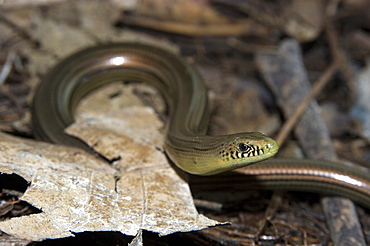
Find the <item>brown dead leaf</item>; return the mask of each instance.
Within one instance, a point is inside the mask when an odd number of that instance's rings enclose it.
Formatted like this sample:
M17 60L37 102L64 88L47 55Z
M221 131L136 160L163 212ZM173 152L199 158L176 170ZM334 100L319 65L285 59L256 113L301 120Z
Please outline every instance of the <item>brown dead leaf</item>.
M71 126L67 129L68 134L75 136L83 140L97 152L101 155L110 160L115 160L116 168L123 172L131 171L136 169L149 168L168 168L170 167L166 159L161 150L163 145L163 135L160 131L164 128L163 122L159 121L152 108L143 106L142 102L134 93L135 88L143 90L156 96L159 96L154 89L148 90L147 87L131 85L125 86L120 83L115 83L102 88L98 92L84 98L77 110L78 114L76 123Z

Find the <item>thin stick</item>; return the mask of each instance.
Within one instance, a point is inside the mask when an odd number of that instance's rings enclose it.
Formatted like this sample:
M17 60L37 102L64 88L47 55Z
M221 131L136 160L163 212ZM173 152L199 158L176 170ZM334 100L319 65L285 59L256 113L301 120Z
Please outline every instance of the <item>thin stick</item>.
M139 26L152 29L185 35L194 36L221 36L240 35L244 35L248 33L254 33L256 32L260 35L265 36L266 33L265 30L256 28L256 23L251 21L240 21L230 24L197 25L195 24L185 24L177 22L169 21L160 21L149 18L141 17L130 16L126 16L123 20L124 24Z
M315 82L313 87L310 93L306 95L306 96L302 101L291 117L285 122L281 130L276 138L277 143L281 146L284 142L286 139L288 135L292 130L300 118L311 101L321 92L324 87L329 81L337 70L339 65L338 62L334 61L329 66L317 81Z

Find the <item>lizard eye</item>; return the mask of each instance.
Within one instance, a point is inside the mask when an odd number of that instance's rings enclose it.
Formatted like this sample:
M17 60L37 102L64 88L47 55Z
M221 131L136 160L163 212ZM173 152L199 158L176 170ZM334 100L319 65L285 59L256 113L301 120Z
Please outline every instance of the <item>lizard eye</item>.
M242 152L244 152L248 150L249 146L248 145L244 143L240 143L238 146L238 150Z

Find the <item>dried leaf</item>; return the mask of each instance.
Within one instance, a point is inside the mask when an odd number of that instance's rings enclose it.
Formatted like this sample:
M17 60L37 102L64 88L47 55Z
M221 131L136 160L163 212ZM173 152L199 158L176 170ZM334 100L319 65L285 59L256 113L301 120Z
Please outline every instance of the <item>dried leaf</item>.
M21 199L43 211L42 213L19 217L0 222L0 229L5 232L16 237L31 240L41 240L47 238L56 238L73 236L72 232L95 231L119 231L128 235L135 235L141 229L157 232L163 235L179 231L185 231L198 230L218 223L203 216L196 212L188 186L172 169L138 170L128 172L121 176L118 181L115 175L116 170L102 161L98 160L78 149L14 138L4 134L0 134L0 160L1 173L16 173L31 183Z

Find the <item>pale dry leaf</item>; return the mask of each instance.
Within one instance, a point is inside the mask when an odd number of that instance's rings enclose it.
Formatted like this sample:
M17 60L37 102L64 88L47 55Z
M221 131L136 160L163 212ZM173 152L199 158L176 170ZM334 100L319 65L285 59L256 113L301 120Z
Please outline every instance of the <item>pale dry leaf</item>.
M176 175L172 169L138 170L126 173L117 180L115 169L106 163L95 158L77 149L10 137L5 134L0 134L0 169L2 173L10 174L14 173L24 178L30 185L21 199L41 210L42 213L19 217L0 222L0 230L16 237L31 240L41 240L47 238L56 238L73 236L73 233L88 231L119 231L128 235L135 235L141 229L151 230L164 235L178 231L198 230L219 223L198 214L193 204L189 189L186 183ZM177 189L177 194L173 193L173 189Z
M90 36L86 35L86 33L82 32L79 28L59 22L49 18L46 22L45 19L42 15L36 12L32 17L34 27L32 31L32 34L37 41L38 39L44 49L59 57L63 57L67 54L70 54L74 52L87 46L92 46L94 43ZM49 35L45 35L46 32Z
M195 224L207 222L203 216L199 217L193 208L193 203L188 185L179 177L169 164L167 159L161 149L163 145L163 135L161 131L164 127L162 122L158 119L153 109L149 107L132 105L132 102L140 101L132 92L132 88L122 87L118 85L110 85L82 100L81 106L85 105L83 113L78 116L78 120L67 129L68 133L85 141L103 156L109 159L116 159L115 166L121 173L120 178L117 184L117 189L122 185L127 185L126 180L129 174L132 179L132 171L140 171L142 177L137 177L142 183L146 200L146 205L143 217L143 223L147 226L140 228L158 232L164 235L177 231L187 231ZM113 108L107 113L102 113L100 107L91 107L95 101L102 102L101 107L104 111L110 100L116 101ZM113 88L117 89L115 97L110 97ZM117 101L121 102L117 106Z
M129 246L141 246L143 245L142 230L139 231L139 232L131 242L131 243L127 245Z
M79 29L89 35L100 41L106 40L110 40L115 35L113 26L117 19L121 14L121 9L117 8L108 1L94 0L90 0L88 1L74 1L69 3L76 5L74 6L78 11L79 15L80 23Z
M90 146L101 155L110 160L115 160L115 165L119 168L121 172L129 172L137 169L150 168L171 168L168 163L163 153L159 150L163 145L163 137L155 126L162 127L162 123L156 118L152 109L148 107L143 107L135 106L116 111L112 111L106 114L101 115L97 115L93 118L88 118L78 121L66 130L70 134L84 140Z
M115 83L111 83L105 86L99 88L99 92L88 95L83 98L77 107L75 115L77 119L81 118L90 118L91 115L99 115L104 114L109 111L114 111L122 109L127 107L134 106L145 106L142 99L137 96L138 92L142 95L144 94L150 98L151 102L150 102L158 111L162 113L165 111L166 107L163 100L160 97L159 92L152 87L141 83L134 83L124 84L121 82L117 82Z
M35 40L39 40L42 48L48 50L60 57L62 57L75 51L87 46L91 46L102 41L109 41L116 35L113 27L113 23L121 12L106 1L94 0L88 1L70 1L66 3L48 7L48 16L42 11L34 11L31 16L32 24L32 34Z
M97 171L106 173L111 175L115 174L116 170L100 160L82 150L65 146L60 146L42 142L18 138L0 132L0 160L4 163L14 164L14 166L10 168L11 172L16 172L29 181L31 176L22 173L24 171L33 175L32 171L38 168L46 168L51 167L57 169L70 171L77 170ZM26 169L20 168L15 164L27 163ZM5 173L10 173L3 170L0 170Z
M168 163L163 154L157 150L162 150L163 142L163 135L161 131L164 127L163 123L159 121L152 108L143 106L142 102L133 92L136 88L147 93L151 93L153 97L158 97L158 93L151 88L134 85L124 85L121 83L114 83L99 89L98 92L84 98L76 110L77 118L76 124L71 125L67 130L68 133L82 139L97 152L109 160L116 160L114 164L118 165L120 170L125 172L142 168L150 168L169 167ZM164 110L163 102L158 106L160 110Z

